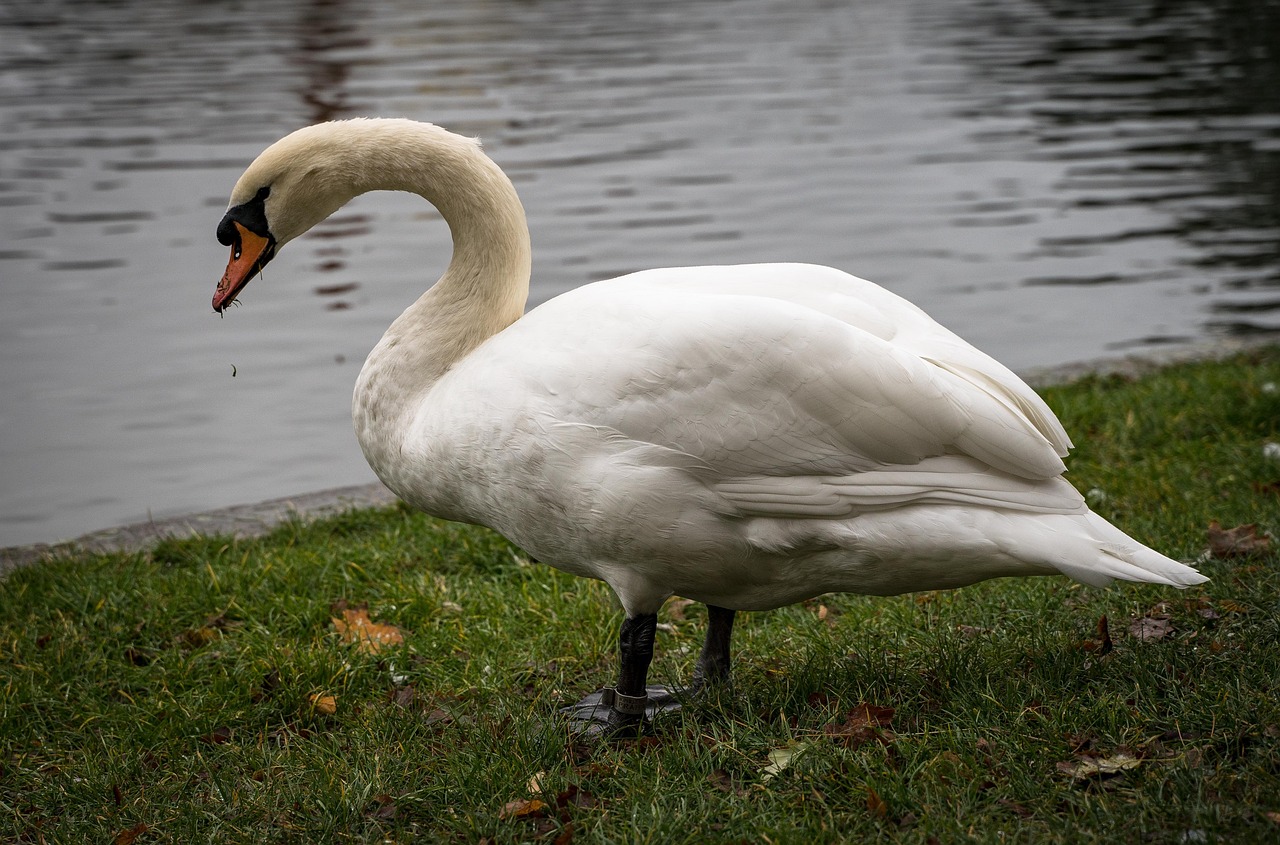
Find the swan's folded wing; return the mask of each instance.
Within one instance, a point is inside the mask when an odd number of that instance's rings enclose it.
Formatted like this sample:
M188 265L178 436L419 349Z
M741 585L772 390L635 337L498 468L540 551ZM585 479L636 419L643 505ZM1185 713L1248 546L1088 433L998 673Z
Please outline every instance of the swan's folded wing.
M943 456L915 464L841 476L803 476L795 477L753 476L724 479L714 484L714 489L736 508L741 516L781 519L842 519L865 513L917 504L944 504L973 506L1031 513L1083 513L1087 507L1078 492L1063 479L1033 480L996 472L973 459L957 456Z
M678 269L646 271L631 277L651 286L687 294L693 291L726 295L754 295L796 304L831 316L921 358L985 391L991 398L1023 416L1053 445L1058 455L1065 458L1072 445L1066 431L1042 399L1012 371L938 323L915 304L871 282L829 267L804 264L764 264L698 268L696 279L690 279Z
M906 466L943 454L968 455L1011 475L1035 479L1050 478L1065 470L1055 447L1025 414L984 387L858 327L805 306L762 297L679 293L628 297L600 285L602 293L586 310L596 319L568 344L554 314L546 314L543 338L529 339L543 348L555 338L567 351L563 362L540 361L539 377L564 418L616 430L632 440L656 444L694 457L721 478L762 476L847 475L888 466ZM536 311L514 328L533 331L540 323Z

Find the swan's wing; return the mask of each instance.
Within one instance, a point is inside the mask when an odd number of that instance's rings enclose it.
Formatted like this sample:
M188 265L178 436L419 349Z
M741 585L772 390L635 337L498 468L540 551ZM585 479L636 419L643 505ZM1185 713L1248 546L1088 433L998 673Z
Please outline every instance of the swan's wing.
M776 494L778 513L806 507L809 494L782 480L810 476L841 477L888 467L909 466L939 455L966 455L1016 478L1048 479L1065 470L1055 447L1026 415L979 384L846 321L801 304L775 298L626 284L622 280L579 290L532 312L503 335L522 348L539 348L538 360L527 371L548 398L548 413L564 422L597 426L629 440L670 449L705 467L709 482L755 479L761 496Z
M1044 401L1016 374L931 318L915 304L871 282L829 267L801 264L764 264L697 268L694 274L683 268L650 270L623 278L674 294L696 292L726 295L755 295L792 303L832 316L952 373L1029 420L1054 447L1058 455L1065 458L1072 446L1069 436Z

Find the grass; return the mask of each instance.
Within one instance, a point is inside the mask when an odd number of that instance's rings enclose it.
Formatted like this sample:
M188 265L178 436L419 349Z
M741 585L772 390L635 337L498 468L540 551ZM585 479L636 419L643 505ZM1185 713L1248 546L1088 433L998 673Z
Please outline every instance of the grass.
M1272 842L1280 830L1280 554L1202 559L1211 583L1185 591L1127 584L1091 591L1060 578L989 582L957 592L882 598L827 596L800 606L739 617L735 691L663 719L645 739L590 746L569 738L555 709L611 679L619 609L604 586L526 562L517 549L489 532L392 508L285 527L262 539L168 541L147 554L76 557L14 572L0 586L0 842L706 842L710 841L1057 842ZM1176 558L1200 558L1211 521L1280 532L1280 462L1263 457L1263 445L1280 439L1280 349L1225 361L1174 367L1137 381L1100 377L1045 392L1078 444L1069 475L1105 517ZM677 681L690 671L706 618L700 607L666 607L655 679ZM331 621L345 606L404 632L404 641L374 652L344 642ZM1114 648L1105 654L1097 625L1106 616ZM1147 617L1149 637L1130 634Z

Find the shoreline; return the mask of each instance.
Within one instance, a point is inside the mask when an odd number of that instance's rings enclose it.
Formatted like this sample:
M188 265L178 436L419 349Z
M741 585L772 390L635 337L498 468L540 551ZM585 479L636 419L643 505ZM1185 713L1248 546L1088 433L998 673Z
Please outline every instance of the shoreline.
M106 528L67 541L0 548L0 579L20 567L81 552L141 552L164 539L204 535L225 535L239 540L263 535L288 519L297 518L310 521L354 509L387 506L397 501L395 494L377 482L289 496L165 519ZM1067 384L1091 375L1116 375L1135 378L1170 365L1221 358L1278 343L1277 336L1268 334L1250 338L1233 338L1135 354L1033 369L1019 375L1033 387Z

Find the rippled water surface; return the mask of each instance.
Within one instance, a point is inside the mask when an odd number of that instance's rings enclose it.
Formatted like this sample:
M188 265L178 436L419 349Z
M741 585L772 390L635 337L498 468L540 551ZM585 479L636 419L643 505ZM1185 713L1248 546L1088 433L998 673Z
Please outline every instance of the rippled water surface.
M349 397L359 365L384 328L448 264L449 234L431 208L409 195L366 195L286 250L222 320L208 306L227 256L213 235L234 179L262 147L301 124L347 115L405 115L478 136L515 181L528 210L535 251L533 301L629 270L672 264L799 260L831 264L895 289L1010 366L1023 369L1240 333L1276 332L1280 312L1280 2L1080 0L826 0L544 0L540 2L69 2L0 6L0 545L59 539L120 523L372 480L350 430Z

